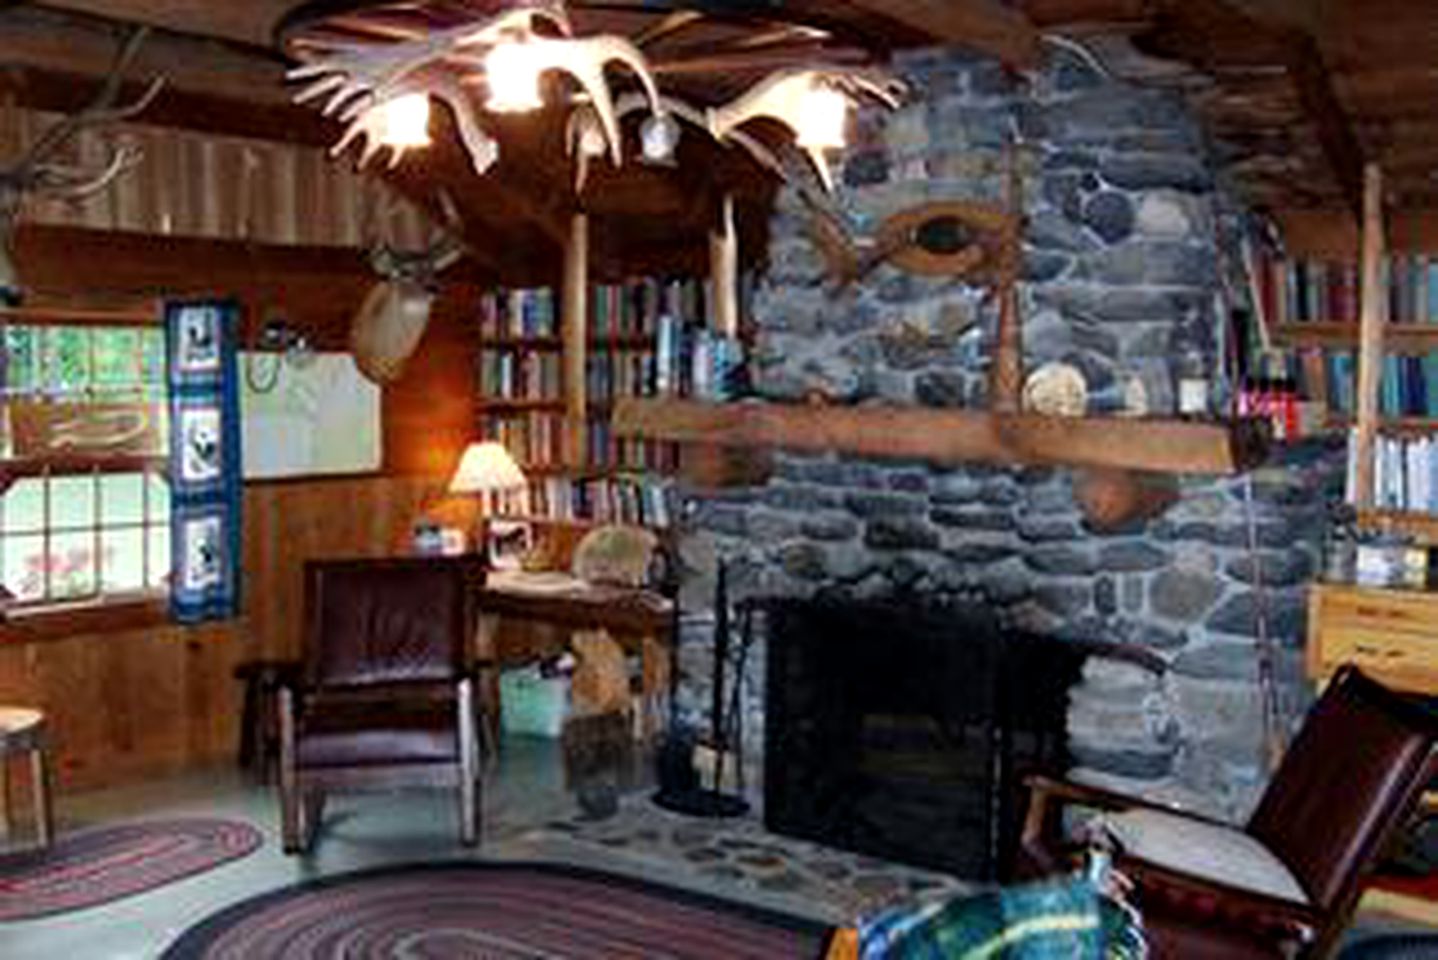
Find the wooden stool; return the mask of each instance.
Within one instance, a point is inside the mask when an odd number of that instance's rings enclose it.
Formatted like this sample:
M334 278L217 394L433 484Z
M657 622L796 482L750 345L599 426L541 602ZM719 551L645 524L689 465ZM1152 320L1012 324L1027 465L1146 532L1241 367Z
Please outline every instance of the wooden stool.
M53 836L48 749L44 715L38 710L0 706L0 830L7 839L11 834L9 776L9 759L12 754L30 753L31 784L35 816L35 831L40 846L48 847Z

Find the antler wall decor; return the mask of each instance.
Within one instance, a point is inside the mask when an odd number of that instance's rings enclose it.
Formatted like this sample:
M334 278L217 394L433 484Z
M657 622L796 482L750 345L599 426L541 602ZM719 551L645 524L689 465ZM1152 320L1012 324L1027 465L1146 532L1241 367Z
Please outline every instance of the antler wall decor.
M807 155L826 191L834 186L824 151L843 145L843 126L850 107L864 99L895 108L904 89L898 80L874 68L828 63L788 66L760 79L729 101L700 106L659 88L658 70L640 47L665 40L708 20L694 11L669 16L632 39L612 33L576 36L570 14L559 0L522 4L475 22L452 23L455 7L423 1L400 4L377 4L328 18L319 4L310 23L301 9L287 48L302 63L287 75L305 84L295 95L299 103L319 103L321 112L348 125L331 152L337 156L359 141L361 167L387 150L392 167L425 141L423 132L431 99L444 104L452 114L476 175L484 175L499 158L499 145L488 130L486 114L521 112L542 106L539 76L553 72L571 77L577 87L564 100L572 112L565 142L576 159L576 187L583 189L590 161L607 153L613 166L623 164L622 117L647 106L643 137L646 160L662 160L678 135L671 114L704 131L717 142L737 144L772 172L783 172L770 149L742 128L761 118L775 121L792 131L797 146ZM813 27L764 23L745 48L801 43L800 50L819 50L827 34ZM616 92L615 63L638 89ZM448 26L436 27L414 19L424 15Z
M108 144L109 156L98 166L73 164L60 158L64 150L86 129L103 128L135 117L151 104L164 85L164 77L153 77L138 97L126 104L118 104L123 77L149 32L145 27L133 31L123 44L100 90L85 107L50 126L18 160L0 167L0 303L14 306L22 302L23 290L11 253L14 235L26 201L43 196L77 203L99 192L140 161L142 152L133 144L114 142Z

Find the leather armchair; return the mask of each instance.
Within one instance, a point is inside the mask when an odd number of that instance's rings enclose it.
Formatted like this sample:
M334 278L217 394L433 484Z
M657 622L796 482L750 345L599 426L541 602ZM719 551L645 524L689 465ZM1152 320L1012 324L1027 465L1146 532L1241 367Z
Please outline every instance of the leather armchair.
M327 791L423 785L456 788L463 844L478 842L480 773L472 671L466 649L475 624L472 595L484 576L481 564L474 558L417 557L307 562L305 569L306 622L303 657L296 676L285 679L279 692L280 790L284 849L291 854L311 847Z
M1119 840L1118 866L1133 882L1155 958L1325 957L1331 954L1356 905L1363 881L1393 833L1404 826L1435 770L1438 716L1420 704L1386 689L1350 665L1340 669L1306 718L1247 825L1241 829L1094 788L1035 777L1030 782L1030 803L1020 843L1020 867L1030 875L1064 868L1063 809L1072 806L1104 811ZM1157 827L1158 843L1146 842L1130 828L1141 823ZM1267 878L1251 866L1266 863Z

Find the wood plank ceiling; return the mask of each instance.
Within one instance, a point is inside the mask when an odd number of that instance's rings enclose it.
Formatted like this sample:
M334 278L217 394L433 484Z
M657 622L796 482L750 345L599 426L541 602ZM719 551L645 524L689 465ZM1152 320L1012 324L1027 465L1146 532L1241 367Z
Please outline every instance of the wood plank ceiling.
M1390 201L1408 210L1438 207L1438 3L1390 0L794 0L746 3L710 0L709 9L778 11L784 18L832 28L880 49L936 42L965 43L1022 69L1043 54L1042 33L1057 33L1091 43L1102 60L1117 35L1131 54L1123 63L1178 62L1182 69L1136 71L1144 80L1181 84L1199 106L1244 197L1259 207L1355 209L1361 164L1377 160L1389 175ZM170 69L180 94L198 98L188 108L171 107L172 122L277 128L285 138L324 143L336 134L328 124L286 105L274 33L298 0L215 3L208 0L52 0L0 5L0 63L16 63L35 74L93 73L103 61L104 42L58 43L44 28L57 12L152 24L166 31L155 58ZM596 215L597 247L609 263L701 258L718 191L738 191L747 249L762 245L762 223L773 185L743 159L691 140L689 161L675 174L631 164L616 174L603 166L582 203ZM565 221L576 205L554 117L513 121L502 133L513 162L501 165L495 182L475 180L452 142L405 166L401 179L420 195L438 178L459 198L475 241L505 236L501 270L539 262L555 264ZM728 95L772 65L754 51L744 51L719 27L677 32L648 49L668 83L702 99ZM643 0L575 0L570 5L583 31L604 28L636 34L663 17L664 6ZM25 87L30 98L59 97L54 77ZM205 96L233 100L239 107L225 112L206 108ZM690 72L686 65L715 49L706 72ZM680 233L694 241L655 243Z

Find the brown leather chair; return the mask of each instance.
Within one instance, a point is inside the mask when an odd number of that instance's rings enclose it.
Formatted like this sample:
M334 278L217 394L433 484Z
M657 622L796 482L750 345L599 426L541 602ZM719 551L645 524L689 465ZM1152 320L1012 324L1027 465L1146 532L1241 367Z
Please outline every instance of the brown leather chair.
M1022 871L1031 874L1062 868L1065 851L1061 813L1065 805L1103 810L1120 843L1117 864L1135 884L1135 895L1156 958L1324 957L1331 954L1356 905L1364 879L1395 832L1406 825L1435 769L1438 714L1385 688L1350 665L1340 669L1308 715L1248 823L1242 829L1144 803L1134 798L1074 784L1034 777L1020 849Z
M297 676L284 681L279 692L280 788L284 849L291 854L310 848L328 790L422 786L457 787L461 841L468 846L478 842L480 771L474 704L474 683L466 650L475 625L472 596L483 575L482 565L474 558L419 557L307 562L305 569L306 624L303 657Z

